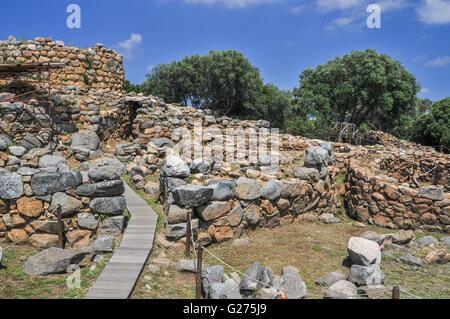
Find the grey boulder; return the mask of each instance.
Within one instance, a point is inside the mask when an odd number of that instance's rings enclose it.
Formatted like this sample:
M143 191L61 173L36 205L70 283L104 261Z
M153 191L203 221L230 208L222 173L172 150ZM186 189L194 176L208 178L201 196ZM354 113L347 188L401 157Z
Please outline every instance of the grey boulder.
M230 180L213 180L209 182L205 185L213 189L213 194L211 200L220 201L225 201L230 199L235 195L236 189L236 184L234 181Z
M100 140L98 136L95 132L87 131L79 131L81 132L74 133L72 136L72 142L71 146L73 147L84 148L89 150L94 151L98 149L100 144Z
M213 189L208 187L192 185L187 185L183 186L179 186L173 189L172 192L173 198L176 203L181 206L197 207L206 203L209 202L213 194Z
M326 290L324 297L326 299L357 299L357 286L352 283L348 281L344 280L341 280L335 283Z
M358 286L362 286L379 285L383 284L386 276L377 264L369 267L358 265L352 265L349 273L348 280Z
M127 203L125 197L121 196L117 197L101 197L95 198L91 200L89 205L92 212L97 214L113 216L114 215L119 215L123 214L126 208Z
M118 180L125 171L125 167L119 160L115 159L104 159L100 161L93 163L89 165L88 175L93 181L97 182L101 181Z
M16 173L9 173L5 171L0 171L0 198L8 200L17 199L23 196L24 190L23 185L22 176Z
M68 189L76 187L82 183L82 174L79 172L67 172L63 173L41 173L33 175L30 185L33 191L36 195L41 196L50 195L57 192L63 192L68 190Z
M355 264L364 266L379 265L381 261L381 251L380 247L376 242L360 237L351 237L348 243L348 252L350 258Z
M332 161L332 160L329 154L328 150L325 149L320 147L311 147L306 150L305 154L304 165L306 167L320 169L324 166L328 166Z
M261 188L261 196L262 198L267 199L271 201L275 201L279 199L281 196L283 184L280 180L272 180L267 183Z
M220 299L242 299L242 297L239 291L239 286L231 279L227 279L222 283L216 282L212 284L209 288L209 299L217 300Z
M203 269L202 272L202 286L203 292L206 298L209 298L210 294L210 287L215 283L222 283L224 274L224 269L221 265L217 265L215 266L211 266Z
M70 216L70 215L75 213L82 209L82 205L81 201L77 199L66 194L66 193L59 192L54 194L53 193L50 209L52 211L58 207L59 204L61 206L62 216Z
M125 192L124 184L122 180L112 180L114 181L101 182L93 184L85 184L81 185L76 189L77 195L81 196L90 197L112 197L121 195Z
M103 236L101 237L100 237L94 242L92 248L93 246L94 251L97 252L102 253L113 252L114 249L114 245L117 239L111 236Z
M346 280L347 278L347 276L339 272L331 272L322 276L315 281L315 284L323 286L330 286L337 282L341 280Z
M182 179L190 177L190 169L186 162L180 158L173 155L168 155L165 160L161 168L161 176L167 177L171 177L180 178Z
M28 258L23 268L23 272L31 276L41 276L58 273L64 273L69 265L79 264L83 259L86 253L69 250L66 250L52 247L44 250L35 255Z

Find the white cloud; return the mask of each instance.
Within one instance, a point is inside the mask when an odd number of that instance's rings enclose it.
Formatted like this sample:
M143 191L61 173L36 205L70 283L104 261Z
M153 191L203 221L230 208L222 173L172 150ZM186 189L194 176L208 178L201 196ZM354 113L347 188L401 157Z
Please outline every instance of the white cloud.
M365 27L368 14L366 13L366 9L369 4L376 3L381 7L382 13L406 8L412 5L405 0L381 0L377 1L373 0L316 0L316 5L319 12L323 13L327 13L331 11L338 11L341 13L341 17L336 18L324 28L329 31L333 31L340 28L356 32L360 31Z
M230 8L243 8L252 5L256 5L264 3L280 2L280 0L183 0L187 3L201 3L211 5L218 4L222 4Z
M426 94L430 93L430 90L427 88L422 88L420 92L418 93L421 94Z
M298 14L302 12L306 7L305 5L301 5L299 6L298 6L290 8L290 12L294 14Z
M426 66L437 67L442 67L450 64L450 56L441 56L443 57L439 57L433 60L429 61L425 63Z
M317 7L322 11L329 11L338 9L341 10L351 9L352 8L359 7L366 1L364 0L317 0Z
M142 35L135 33L130 34L130 38L125 41L118 43L116 46L120 52L125 58L129 58L133 56L134 51L138 48L141 43L142 45Z
M427 24L443 24L450 23L450 0L424 0L423 5L418 8L417 11L419 16L419 20Z

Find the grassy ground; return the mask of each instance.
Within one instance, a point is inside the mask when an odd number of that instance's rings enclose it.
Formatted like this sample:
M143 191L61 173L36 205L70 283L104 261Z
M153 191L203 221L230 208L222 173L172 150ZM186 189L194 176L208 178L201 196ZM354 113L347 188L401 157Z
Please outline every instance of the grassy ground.
M340 271L347 275L350 270L343 265L343 261L348 255L346 246L350 237L359 235L366 230L371 230L381 233L389 233L393 231L370 225L364 228L356 227L348 217L340 215L343 223L335 225L325 225L319 222L310 223L306 222L298 222L271 230L259 229L248 234L253 244L247 248L233 248L230 242L213 245L207 248L213 253L243 273L255 260L271 269L280 276L283 267L290 265L299 268L301 278L307 283L308 293L322 295L325 288L314 285L315 280L326 273L332 271ZM387 277L385 285L390 286L397 284L404 290L424 298L450 298L450 265L425 265L413 272L410 267L396 261L395 258L384 258L381 266ZM156 275L150 274L146 267L131 298L157 298L161 299L176 298L195 298L195 278L194 274L179 273L174 266L178 260L184 258L183 247L175 248L161 248L156 245L150 259L155 257L163 251L172 262L172 266ZM204 261L206 266L215 265L219 263L205 252ZM391 292L388 292L380 298L391 298ZM411 297L401 293L401 298L411 298ZM225 273L229 273L233 270L225 268Z
M66 284L69 274L58 274L46 276L35 277L29 276L22 271L23 266L27 258L37 253L41 250L30 246L15 246L4 253L3 260L3 268L0 269L0 299L79 299L84 297L88 290L95 281L101 272L111 256L110 254L104 255L105 258L97 266L94 270L90 270L90 265L83 266L81 263L81 289L69 289Z

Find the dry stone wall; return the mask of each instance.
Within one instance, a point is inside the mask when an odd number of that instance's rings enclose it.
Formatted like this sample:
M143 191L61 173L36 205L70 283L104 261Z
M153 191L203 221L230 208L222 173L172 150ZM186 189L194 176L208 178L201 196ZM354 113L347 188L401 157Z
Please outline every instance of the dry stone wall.
M7 237L11 242L30 241L32 245L41 248L53 247L57 245L58 239L58 228L56 212L56 208L60 205L62 209L66 246L79 249L89 246L95 237L104 236L117 236L121 234L126 221L124 214L126 207L126 200L122 195L124 191L124 185L120 177L125 168L117 159L105 159L99 162L83 163L79 171L71 171L65 158L58 152L52 154L45 148L36 148L28 151L23 146L10 147L10 155L0 152L0 156L7 162L7 166L0 169L0 237Z
M409 229L423 229L429 231L450 232L450 193L444 193L443 187L435 186L425 186L418 189L409 188L407 184L392 183L392 181L375 175L366 167L357 166L357 163L348 164L347 171L344 196L347 212L350 216L363 222L372 222L382 227Z
M92 48L82 48L67 46L61 41L54 41L50 38L35 38L34 40L20 41L11 36L7 41L0 41L0 55L1 63L17 63L21 64L38 63L65 63L68 65L62 69L51 71L51 77L52 85L56 90L68 85L74 85L81 88L86 87L107 92L115 91L118 92L123 92L124 78L123 61L123 57L110 49L106 49L102 44L98 43Z

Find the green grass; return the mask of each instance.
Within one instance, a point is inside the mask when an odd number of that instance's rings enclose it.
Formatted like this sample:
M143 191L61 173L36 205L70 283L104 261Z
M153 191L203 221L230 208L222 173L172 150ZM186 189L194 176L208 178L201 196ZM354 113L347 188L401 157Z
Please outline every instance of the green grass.
M32 277L24 273L22 269L26 259L40 251L40 249L28 246L15 246L4 252L3 263L4 268L0 269L0 299L79 299L84 297L88 290L106 265L111 255L104 255L105 258L97 266L95 270L90 270L91 265L81 266L81 289L68 289L66 282L69 274L57 274L45 276Z

